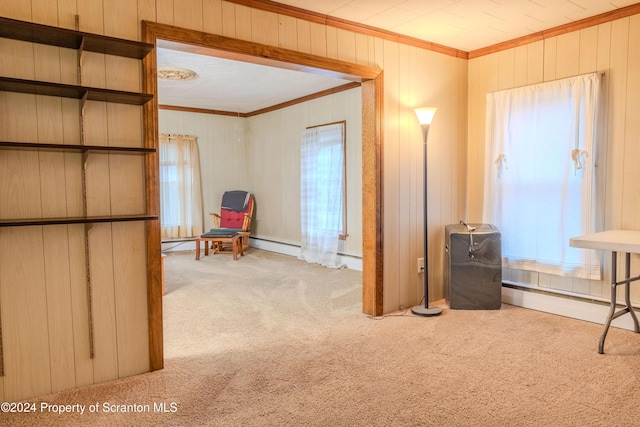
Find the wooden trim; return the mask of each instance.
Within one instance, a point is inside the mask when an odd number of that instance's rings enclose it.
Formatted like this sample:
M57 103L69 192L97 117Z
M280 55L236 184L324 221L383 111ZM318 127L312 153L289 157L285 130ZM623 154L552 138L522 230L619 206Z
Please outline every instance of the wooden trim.
M362 305L364 313L375 316L383 315L383 252L384 248L383 233L384 226L383 215L383 133L382 129L383 107L383 72L375 80L363 82L362 89L362 147L362 175L363 197L362 203L363 219L362 223L363 243L363 269L362 273L363 287Z
M472 59L535 42L541 40L580 30L640 13L640 3L638 3L608 12L545 30L497 44L469 52L468 59Z
M189 107L162 105L158 105L159 109L207 114L222 115L245 118L270 112L315 99L355 88L360 87L361 83L357 82L347 83L347 84L325 90L288 101L248 113L242 113L227 111L205 109Z
M375 264L376 276L375 284L376 290L376 295L374 301L375 305L375 311L378 316L383 315L383 279L384 225L383 217L384 203L384 189L383 184L384 180L383 141L383 119L384 91L382 75L373 83L375 86L375 104L374 117L375 121L374 128L376 133L375 138L374 148L376 152L375 157L375 171L376 177L374 181L380 183L375 189L376 210L375 229L376 249L376 266Z
M361 82L353 82L333 88L332 88L312 94L298 98L258 110L250 113L246 113L246 117L249 117L266 113L301 103L333 94L352 89L361 86Z
M246 118L247 117L246 113L241 113L228 111L207 109L191 107L177 106L163 104L159 104L157 109L166 110L177 111L195 113L205 114L220 115L238 117Z
M158 23L147 22L148 26L153 25L162 31L162 38L157 42L157 47L204 55L277 67L296 71L305 72L352 81L360 82L364 79L375 79L380 71L378 67L372 67L272 46L227 37Z
M374 27L346 20L288 5L278 3L268 0L225 0L225 1L257 9L271 12L342 29L387 40L404 44L411 46L452 56L459 58L468 59L468 52L454 48L400 34Z
M362 83L363 116L362 120L363 172L362 192L363 202L363 312L375 316L383 314L383 221L382 120L382 107L383 85L381 69L294 51L143 20L144 41L155 45L175 49L186 47L190 52L314 73L319 73ZM162 316L161 285L156 283L156 278L149 278L149 292L150 356L152 360L152 369L161 369L163 360L153 360L162 357ZM157 154L147 155L148 167L153 169L153 173L147 171L147 177L156 181L148 184L147 213L158 212L159 194ZM148 227L148 255L151 273L160 272L159 221L150 221ZM157 103L155 99L145 105L145 132L146 146L157 147L156 136L158 132ZM155 50L144 61L143 74L146 92L156 95L156 55Z
M147 289L149 340L149 366L151 371L162 369L164 365L163 318L163 309L162 298L163 294L160 220L146 221L147 278L148 282ZM154 152L145 156L146 198L145 202L146 212L159 217L160 207L158 133L157 93L157 62L156 49L154 48L143 60L143 86L146 93L154 94L154 98L143 106L144 146L155 150ZM147 26L143 20L142 25L142 32L143 40L153 45L155 41L155 36L152 29Z

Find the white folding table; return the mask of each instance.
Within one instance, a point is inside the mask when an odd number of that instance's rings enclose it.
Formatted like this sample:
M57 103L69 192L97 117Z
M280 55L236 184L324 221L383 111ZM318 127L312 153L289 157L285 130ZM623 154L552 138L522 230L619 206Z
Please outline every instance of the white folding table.
M630 265L631 253L640 254L640 231L624 230L609 230L570 239L570 246L580 248L612 251L611 280L611 295L610 308L605 322L605 326L599 342L598 352L604 355L604 342L612 320L629 312L633 319L635 332L640 332L639 323L630 300L630 284L635 281L640 280L640 276L630 277ZM625 274L624 279L618 281L617 266L617 256L618 252L625 253ZM616 312L617 302L617 295L616 288L621 285L625 285L625 306L620 310Z

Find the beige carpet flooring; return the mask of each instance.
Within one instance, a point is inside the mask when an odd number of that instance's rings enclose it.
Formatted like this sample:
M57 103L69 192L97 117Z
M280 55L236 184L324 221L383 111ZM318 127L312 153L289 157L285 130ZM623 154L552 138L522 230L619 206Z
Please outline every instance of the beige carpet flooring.
M67 413L0 414L0 425L53 426L406 426L640 426L640 334L611 328L603 355L597 354L597 342L603 326L506 305L495 311L444 310L440 317L424 318L401 312L376 320L361 313L361 274L356 271L327 269L273 253L252 249L235 263L228 255L215 255L195 261L193 252L170 254L166 260L166 295L164 299L165 369L90 387L33 398L34 404L86 405L85 414ZM113 412L121 405L144 412ZM98 405L98 412L89 413L89 405Z

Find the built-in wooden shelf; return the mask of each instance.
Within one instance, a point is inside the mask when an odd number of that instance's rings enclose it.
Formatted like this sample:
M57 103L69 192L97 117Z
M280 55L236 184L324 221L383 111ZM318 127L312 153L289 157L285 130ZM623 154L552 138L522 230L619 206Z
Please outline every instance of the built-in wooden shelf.
M145 43L76 31L67 29L0 17L0 37L79 50L139 59L143 58L152 51L153 45Z
M136 172L129 172L135 182L131 194L108 194L104 196L128 200L132 197L144 202L145 208L133 206L129 213L114 215L87 215L87 197L97 197L91 192L104 193L102 188L93 188L87 185L87 168L93 180L108 179L109 175L92 168L93 164L89 162L75 162L65 163L65 158L52 158L52 163L45 166L48 171L74 171L73 180L77 199L82 198L82 213L78 216L75 210L73 216L0 218L0 228L79 224L84 231L85 269L86 291L89 296L92 292L91 281L90 242L89 233L91 224L127 222L141 222L147 230L152 223L155 230L159 227L157 209L146 198L155 197L147 187L156 185L147 165L155 166L157 147L142 147L119 146L119 139L106 136L109 146L85 144L87 131L94 122L85 123L85 102L90 101L131 105L142 107L154 98L153 94L133 92L11 77L0 75L0 91L74 99L78 100L81 108L77 111L78 135L77 144L39 143L32 139L24 142L0 140L0 159L12 161L10 156L18 150L71 153L75 158L109 154L145 157L140 165L132 165ZM17 57L24 56L21 50L30 46L22 42L51 46L43 56L48 57L55 48L76 50L74 55L59 55L60 62L77 70L77 82L84 82L85 72L92 73L91 67L83 70L83 64L102 59L92 57L89 52L128 58L140 63L156 47L152 44L145 43L0 17L0 39L13 39ZM158 344L156 329L149 329L149 357L152 369L162 368L161 335ZM14 197L10 187L1 193L10 195L11 200L1 200L0 204L25 203L32 197L42 197L44 190L36 185L13 189L16 193L22 190L35 193ZM89 299L87 305L88 357L93 359L95 354L92 305ZM37 157L26 155L25 164L15 164L16 168L24 168L24 174L29 173L28 161L37 171L42 165ZM5 376L2 337L0 333L0 377ZM30 105L36 100L22 98L1 109L9 111L23 101ZM143 125L140 129L132 128L134 140L141 130L142 146L148 131ZM155 254L148 249L146 264L148 270L155 267L153 258ZM24 113L33 115L34 123L46 113L35 110ZM148 286L151 290L157 282L152 270L148 276ZM109 166L109 173L121 173L119 161ZM10 66L16 76L33 77L28 74L20 75L22 68ZM11 365L9 374L20 379L21 372L16 372L16 366ZM20 333L10 323L7 335ZM27 56L38 55L42 50L33 49ZM65 111L75 113L73 106L64 105ZM135 85L136 76L129 76L128 81ZM46 322L55 322L54 317L47 318L45 313ZM136 189L140 186L145 189L136 195ZM6 216L21 215L4 211ZM138 173L139 166L145 169L142 173ZM0 331L4 328L0 318ZM153 305L149 304L150 317ZM86 339L76 334L74 338ZM48 359L49 363L54 364L53 358ZM126 164L122 169L130 171ZM5 134L2 138L11 138ZM13 185L9 182L0 184Z
M157 220L159 216L143 214L137 215L124 215L102 216L72 217L48 218L7 219L0 219L0 227L30 226L47 225L81 224L96 223L126 222L133 221L140 221Z
M0 91L6 91L60 97L106 102L136 105L143 105L153 99L153 95L149 94L88 87L40 81L19 79L7 77L0 77Z
M84 145L76 144L62 144L44 143L20 142L0 141L0 149L8 149L27 150L31 149L36 150L63 151L86 152L92 151L103 152L139 153L154 153L157 151L155 148L135 147L109 146Z

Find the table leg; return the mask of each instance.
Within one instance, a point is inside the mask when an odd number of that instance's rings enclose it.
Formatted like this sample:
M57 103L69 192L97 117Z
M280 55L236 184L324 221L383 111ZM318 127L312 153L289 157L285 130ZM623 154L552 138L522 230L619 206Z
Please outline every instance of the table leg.
M637 317L630 301L630 283L640 279L640 277L632 278L630 276L630 253L626 253L625 266L625 279L617 282L617 252L612 251L611 299L609 312L607 316L604 329L599 342L599 353L604 355L604 342L609 328L613 319L625 314L629 313L632 317L634 324L634 332L640 332L640 329ZM617 294L616 290L617 286L623 284L625 285L625 302L626 306L617 312L615 311L617 303Z
M616 293L617 271L617 252L612 250L611 283L611 295L610 308L605 323L604 330L599 341L598 354L604 354L604 344L607 333L614 316L616 305Z
M196 250L195 259L198 260L200 259L200 239L196 239ZM207 243L205 240L205 244Z
M634 324L634 330L636 333L640 332L639 324L637 319L636 314L631 304L630 295L630 281L628 281L630 278L630 260L631 254L626 252L625 265L625 278L627 281L625 284L625 302L630 314L631 314Z

